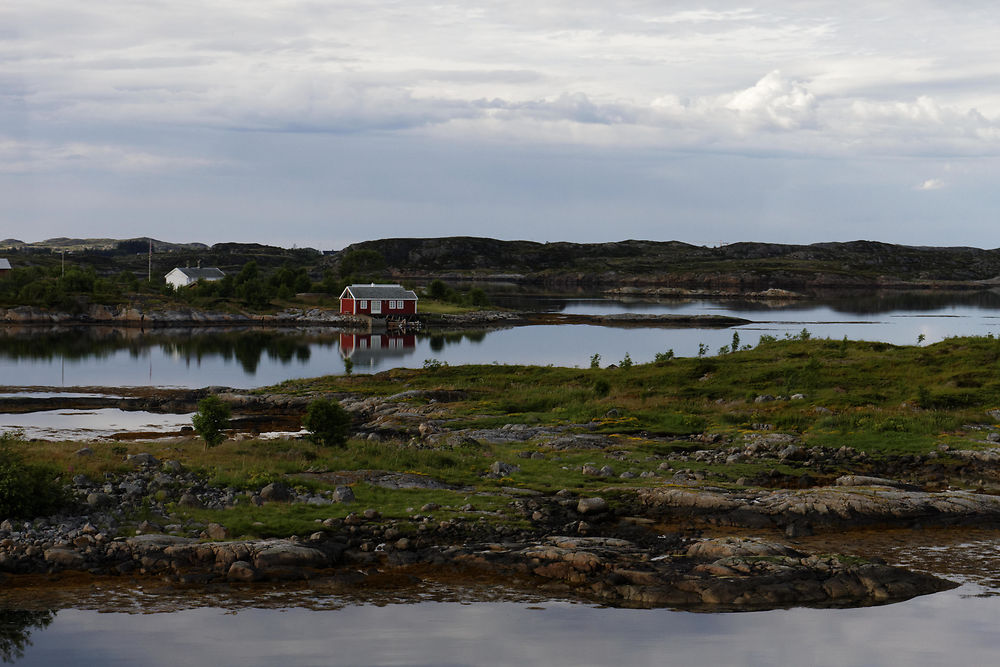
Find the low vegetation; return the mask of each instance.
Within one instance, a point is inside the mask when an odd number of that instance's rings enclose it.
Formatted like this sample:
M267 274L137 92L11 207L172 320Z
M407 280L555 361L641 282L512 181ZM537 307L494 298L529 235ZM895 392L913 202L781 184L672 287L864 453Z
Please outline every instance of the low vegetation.
M41 463L28 463L25 456L26 450L25 444L18 433L5 433L0 435L0 517L9 518L29 518L54 512L62 508L69 501L58 479L60 472L57 468Z
M868 474L918 456L934 455L935 480L973 488L982 481L968 478L967 462L948 453L957 449L988 449L1000 437L993 411L1000 407L1000 340L992 337L956 338L923 347L812 338L805 333L783 340L766 339L753 349L742 348L712 357L676 358L665 353L654 363L586 369L503 365L451 366L433 363L422 369L397 369L370 376L345 375L290 381L261 392L309 395L387 396L417 389L400 412L420 414L446 432L472 428L472 436L430 440L413 434L378 440L347 438L346 414L328 400L313 401L305 418L311 439L222 441L208 449L195 439L165 443L93 444L90 457L75 457L75 443L33 443L31 450L16 448L8 435L2 452L7 482L40 484L31 488L10 486L7 499L29 497L44 504L9 510L30 513L54 498L40 482L62 475L85 473L94 478L124 469L124 454L148 451L158 457L175 459L217 485L248 495L277 480L312 492L327 491L345 483L324 473L358 472L352 485L360 505L316 508L242 505L227 511L189 510L191 518L225 523L235 534L267 535L306 531L317 519L340 516L364 506L378 507L385 518L406 517L423 504L433 503L444 508L434 515L464 517L467 503L495 521L520 520L503 509L510 503L497 493L513 487L551 494L562 488L614 498L614 487L669 483L675 472L698 476L726 488L775 478L792 486L858 472L858 458L816 463L806 457L781 459L776 455L727 461L728 454L759 436L789 435L804 449L834 452L846 447L862 456ZM563 433L606 437L601 449L547 447L543 438L506 442L474 437L475 431L501 428L509 424L563 426ZM383 489L367 482L363 471L393 471L432 478L456 490ZM489 473L498 460L516 466L509 471ZM598 477L592 470L608 466L613 472ZM213 414L214 406L204 403L199 413ZM225 423L215 420L213 432L221 433ZM217 442L210 429L205 442Z

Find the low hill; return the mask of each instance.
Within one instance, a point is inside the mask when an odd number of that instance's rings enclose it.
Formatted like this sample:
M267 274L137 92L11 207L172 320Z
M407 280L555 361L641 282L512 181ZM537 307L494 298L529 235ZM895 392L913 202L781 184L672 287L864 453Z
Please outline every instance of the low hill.
M484 278L503 276L510 280L610 284L759 287L769 286L822 287L910 284L969 283L994 279L1000 275L1000 251L965 247L916 247L865 241L795 245L745 242L711 248L683 243L632 240L590 244L511 241L471 237L403 238L368 241L348 246L338 256L354 250L375 250L385 258L388 270L401 279L434 276Z

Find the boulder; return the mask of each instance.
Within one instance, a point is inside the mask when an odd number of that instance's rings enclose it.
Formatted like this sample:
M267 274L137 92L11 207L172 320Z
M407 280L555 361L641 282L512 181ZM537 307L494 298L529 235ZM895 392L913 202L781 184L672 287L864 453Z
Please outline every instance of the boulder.
M334 502L343 503L351 503L355 501L355 495L352 488L348 486L337 486L334 490L331 497Z
M262 500L271 502L280 501L287 501L291 499L292 495L290 489L284 484L280 482L274 482L264 487L259 494Z
M598 497L592 497L590 498L582 498L578 501L577 510L580 514L597 514L607 511L609 507L607 502L605 499Z
M286 568L322 568L330 565L328 557L321 551L317 549L298 545L285 541L279 541L262 547L255 556L253 562L255 569L266 575L271 570Z

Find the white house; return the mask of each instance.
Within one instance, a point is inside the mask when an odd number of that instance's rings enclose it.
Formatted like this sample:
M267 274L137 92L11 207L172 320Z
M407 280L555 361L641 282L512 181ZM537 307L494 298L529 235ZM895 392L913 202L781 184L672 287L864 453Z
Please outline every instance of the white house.
M166 282L171 285L176 289L189 286L201 280L210 282L222 280L226 275L219 269L212 267L207 268L195 267L178 267L173 269L165 275Z

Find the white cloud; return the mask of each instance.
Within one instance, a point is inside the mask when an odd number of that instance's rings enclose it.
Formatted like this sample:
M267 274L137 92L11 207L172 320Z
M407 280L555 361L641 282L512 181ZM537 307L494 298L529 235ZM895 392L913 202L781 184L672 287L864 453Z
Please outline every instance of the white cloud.
M931 178L924 181L919 185L917 189L924 191L932 190L936 190L944 188L946 184L943 180Z
M472 205L502 211L505 220L547 220L587 195L586 212L621 209L617 195L638 182L650 185L634 215L659 221L666 214L720 223L756 209L755 230L789 220L800 240L810 233L806 220L823 220L819 241L847 215L865 234L875 219L899 220L911 203L872 198L875 181L894 197L944 170L943 161L960 164L962 188L991 193L986 167L1000 159L1000 58L1000 16L983 0L950 5L917 0L905 4L767 0L751 5L735 0L708 3L576 0L487 0L475 3L276 0L104 0L88 4L51 0L5 0L0 12L0 192L19 197L24 174L38 175L38 192L69 181L44 174L94 174L76 183L82 193L102 186L104 204L92 219L110 219L121 207L129 176L172 172L169 211L178 218L189 204L197 218L206 202L238 219L279 216L261 202L270 183L284 183L273 195L292 216L324 221L332 205L344 219L380 222L413 210L413 200L423 197L429 212L421 229L435 234L433 220L455 215L461 230L483 214ZM734 182L762 172L762 156L772 160L769 179L723 198L713 185L703 197L678 203L701 183ZM550 164L575 176L559 187L538 188L549 177L544 169L525 182L525 164ZM922 204L904 217L935 216L956 188L944 187L940 197L902 197ZM580 154L596 174L584 190L571 187L585 178L565 156ZM457 183L474 203L459 213L447 197L466 197L437 183ZM42 204L24 194L18 220L34 220ZM407 171L391 169L405 155L425 157ZM969 208L996 209L990 194L967 202ZM333 182L351 184L334 199L324 199ZM252 195L240 186L250 173L260 179ZM436 174L413 190L414 172ZM667 200L658 198L668 183L682 183ZM353 175L366 160L374 167L362 178ZM818 174L816 184L804 182L802 174ZM364 204L350 197L363 188ZM737 161L746 172L726 171ZM710 240L741 235L712 233ZM611 203L589 197L602 192Z
M28 173L61 170L94 170L128 172L150 172L199 168L220 164L219 160L163 155L119 145L101 145L81 142L57 143L12 140L0 137L0 173Z

